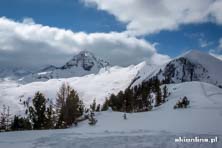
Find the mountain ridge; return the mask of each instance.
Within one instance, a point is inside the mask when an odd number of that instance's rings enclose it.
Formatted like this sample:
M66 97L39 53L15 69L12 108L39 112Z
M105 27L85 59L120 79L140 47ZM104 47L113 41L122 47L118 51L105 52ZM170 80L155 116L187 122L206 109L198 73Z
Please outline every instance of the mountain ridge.
M199 51L195 50L191 50L182 55L177 57L173 59L169 62L161 66L157 67L151 72L145 73L147 74L141 74L143 73L139 72L133 81L135 82L131 84L131 87L137 85L141 84L142 82L147 81L151 78L154 77L159 77L157 78L167 84L173 83L177 83L193 81L199 81L209 83L217 86L221 88L222 88L222 81L221 77L222 73L222 61L214 57L209 54ZM146 69L141 70L146 72Z
M35 73L29 74L31 75L26 76L19 81L22 81L23 83L27 83L35 81L45 81L50 79L61 78L79 77L84 76L90 74L95 74L99 72L101 70L99 69L105 68L110 66L110 64L106 61L96 57L94 54L86 50L84 50L73 56L72 59L65 63L63 66L59 67L52 65L50 65L46 67Z

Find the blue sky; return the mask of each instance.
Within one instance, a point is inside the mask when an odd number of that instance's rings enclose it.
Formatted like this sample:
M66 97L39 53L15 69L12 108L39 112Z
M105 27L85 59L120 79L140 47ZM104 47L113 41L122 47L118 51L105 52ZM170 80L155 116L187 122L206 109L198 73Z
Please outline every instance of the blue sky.
M212 51L216 54L220 55L221 51L219 42L222 37L222 32L221 17L216 13L221 13L217 10L220 0L216 5L214 1L204 0L201 4L201 8L197 0L197 8L190 5L184 4L186 6L183 10L191 10L187 12L187 19L173 15L165 20L164 13L160 12L165 9L171 9L169 5L163 2L154 4L154 5L151 9L159 8L159 12L155 10L146 12L146 8L142 5L146 5L150 7L149 3L145 2L141 0L129 5L126 3L119 3L115 0L114 0L112 4L106 1L88 0L40 0L36 1L32 0L0 0L0 17L4 17L12 22L22 23L25 18L29 18L33 19L34 24L40 24L43 26L55 27L64 30L70 30L75 33L85 32L87 36L96 33L104 33L109 36L110 32L123 33L128 32L133 39L144 40L147 42L147 47L151 45L154 46L147 53L154 55L157 53L160 55L168 56L172 58L188 50L195 49L202 50L206 52ZM114 60L124 65L135 64L147 57L140 56L145 52L141 48L141 54L134 58L135 60L131 62L118 61L119 59ZM108 58L105 51L93 49L91 51L95 51L99 56L103 57L107 60L111 60L116 58ZM210 12L204 16L201 15L201 9L206 9L210 3L214 9L208 9L213 12ZM195 12L199 15L195 20L190 19ZM116 43L111 55L111 56L115 56ZM149 19L154 19L150 22L155 22L157 17L158 23L149 23ZM125 38L122 44L121 49L125 47ZM172 13L176 13L176 10L172 9L171 14ZM128 55L123 50L119 52ZM6 46L7 41L1 43ZM101 47L106 47L102 42ZM135 45L140 47L143 48L143 45ZM158 27L160 21L161 27ZM128 56L128 58L133 58L132 56ZM152 58L152 56L148 56L147 58ZM6 64L7 60L2 63ZM50 64L51 61L44 65ZM206 5L202 4L206 1ZM135 11L135 15L131 12ZM42 45L38 45L38 47L42 47ZM68 55L67 51L64 55ZM155 13L159 13L160 13L155 16ZM142 43L139 41L136 44ZM95 44L97 48L99 45ZM85 45L82 47L89 47ZM115 45L108 45L113 47ZM159 7L163 5L165 7ZM7 53L6 55L11 55Z
M178 55L183 53L188 50L193 49L201 50L207 52L212 49L215 50L218 48L219 44L219 39L221 38L222 34L222 27L218 25L210 23L202 23L204 24L189 25L181 26L179 30L173 31L163 31L157 34L150 35L145 38L148 40L154 42L158 42L157 48L161 50L158 51L164 54L168 54L172 57L178 56ZM201 43L206 43L206 45L202 45Z
M94 8L84 6L83 2L76 0L40 0L36 1L30 0L4 0L0 2L0 15L9 18L17 20L21 20L26 17L30 17L34 19L38 23L45 25L53 26L61 28L70 29L74 31L97 32L121 31L125 30L125 26L123 23L116 21L115 17L111 15L104 11L99 11Z

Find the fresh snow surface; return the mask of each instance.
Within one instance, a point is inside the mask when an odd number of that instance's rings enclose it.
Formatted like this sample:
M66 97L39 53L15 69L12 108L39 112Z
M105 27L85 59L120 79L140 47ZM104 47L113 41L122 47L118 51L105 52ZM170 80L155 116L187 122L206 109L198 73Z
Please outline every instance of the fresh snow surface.
M160 69L161 67L165 67L163 65L161 66L148 64L145 62L140 63L143 65L141 69L139 70L132 83L131 87L133 87L140 84L145 80L147 80L152 77L156 75Z
M27 131L0 133L0 148L72 148L141 148L176 148L180 147L195 148L222 148L222 127L221 129L222 121L222 90L213 85L201 82L184 82L186 83L175 84L171 84L167 86L171 95L167 98L167 102L159 107L149 112L137 113L127 113L127 120L123 120L123 113L109 111L96 113L96 117L99 122L94 126L89 126L86 120L78 125L79 126L67 129L55 130ZM181 137L192 138L197 137L202 138L211 138L218 137L218 143L175 143L175 138ZM184 96L187 96L190 101L190 106L186 109L173 109L173 107L179 98Z
M14 81L3 81L0 85L0 110L3 104L10 106L13 113L23 110L23 105L19 102L21 98L21 103L22 102L30 97L33 97L36 92L39 91L43 93L46 97L50 99L55 100L57 92L63 83L69 83L78 93L80 97L87 106L92 103L95 98L96 102L102 104L108 96L112 93L116 94L121 90L125 90L129 85L137 73L139 69L144 65L142 64L137 64L139 65L126 67L124 68L115 66L107 69L101 69L98 74L92 74L81 77L77 77L60 79L51 79L47 81L43 82L34 82L22 85Z

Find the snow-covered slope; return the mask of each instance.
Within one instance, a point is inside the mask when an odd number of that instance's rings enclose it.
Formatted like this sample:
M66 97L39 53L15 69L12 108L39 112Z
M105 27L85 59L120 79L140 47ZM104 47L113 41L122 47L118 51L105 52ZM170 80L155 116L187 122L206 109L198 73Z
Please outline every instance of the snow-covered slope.
M25 100L29 97L33 96L35 92L39 91L46 95L49 99L56 99L56 94L62 83L67 82L77 91L84 102L87 105L91 104L94 99L96 99L97 103L103 103L106 97L107 97L112 93L117 93L121 90L125 90L130 84L133 79L137 73L139 69L144 66L144 62L135 66L131 66L123 68L124 67L116 67L118 66L107 68L101 69L98 74L92 74L81 77L77 77L60 79L51 79L47 81L43 82L34 82L26 84L21 84L14 82L8 81L0 84L0 105L5 104L10 106L16 112L24 107L19 105L19 100Z
M222 145L221 137L222 139L222 90L219 88L213 85L201 82L184 82L186 83L172 84L167 86L171 94L167 99L167 102L150 112L136 113L127 114L127 120L123 120L123 113L110 111L97 113L96 116L98 123L94 126L89 126L86 120L76 127L59 130L48 130L34 131L16 132L0 133L0 147L15 148L45 147L56 148L64 147L65 148L71 147L80 148L114 148L112 147L119 148L125 147L132 148L148 148L146 147L155 148L176 148L180 147L189 148L195 148L199 147L204 148L220 148ZM186 109L178 109L174 110L173 107L180 97L186 95L190 101L190 106ZM209 142L183 143L175 142L175 139L180 137L193 138L197 137L200 138L209 138ZM216 138L218 139L216 143L210 143L211 138Z
M194 50L192 50L188 52L159 67L156 67L151 73L150 71L144 75L144 73L143 72L139 73L138 74L135 79L139 78L141 79L136 80L133 85L136 85L153 77L153 76L157 76L161 80L165 80L166 83L177 83L191 81L198 81L205 82L213 84L222 88L222 61L206 53Z
M76 55L69 61L64 65L60 67L58 67L51 65L40 70L39 72L30 74L31 75L26 76L20 80L20 81L24 83L28 83L36 81L45 81L50 79L61 78L79 77L90 74L94 74L98 73L101 68L105 68L109 66L109 63L101 59L94 56L94 54L88 51L81 51L80 53Z
M128 120L123 122L122 114L114 112L115 113L103 113L105 114L98 117L99 122L95 128L87 129L88 125L86 124L82 125L78 131L84 131L85 128L89 132L116 131L124 131L124 132L136 130L147 131L164 131L176 133L181 133L218 134L222 134L222 127L221 129L222 121L222 89L210 84L202 82L186 82L182 83L176 84L171 84L167 85L168 89L171 94L167 99L168 101L162 105L156 108L149 112L128 114ZM173 107L180 98L186 96L190 101L190 106L186 109L173 109Z

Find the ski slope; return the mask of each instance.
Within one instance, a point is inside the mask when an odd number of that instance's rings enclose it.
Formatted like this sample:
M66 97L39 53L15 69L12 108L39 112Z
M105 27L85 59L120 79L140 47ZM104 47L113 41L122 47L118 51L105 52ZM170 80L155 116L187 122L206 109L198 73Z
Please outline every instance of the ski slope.
M164 104L156 108L149 112L137 113L127 113L127 120L123 120L123 113L109 111L96 113L96 116L99 122L94 126L89 126L86 120L77 126L68 129L54 130L31 131L0 133L0 147L15 148L68 148L72 147L77 148L123 148L148 148L146 147L155 148L170 148L185 147L194 148L198 147L205 148L220 148L222 145L221 137L222 139L222 89L219 88L213 85L201 82L184 82L186 83L172 84L167 86L171 94L167 99L168 101ZM219 140L217 143L176 143L174 138L183 137L192 138L196 136L206 138L213 138L217 136ZM179 98L184 96L187 96L190 101L190 106L186 109L173 109L173 107Z

